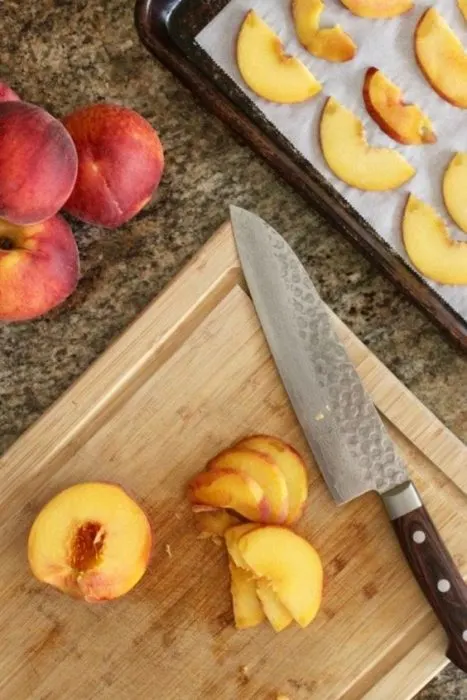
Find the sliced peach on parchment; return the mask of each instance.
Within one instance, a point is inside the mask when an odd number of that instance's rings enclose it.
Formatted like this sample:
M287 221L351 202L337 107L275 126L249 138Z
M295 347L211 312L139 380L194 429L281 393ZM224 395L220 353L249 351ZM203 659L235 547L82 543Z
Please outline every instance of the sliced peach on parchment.
M467 232L467 152L460 152L455 154L446 169L443 180L443 194L445 205L454 222L465 232Z
M136 585L146 571L151 549L151 529L147 518L140 506L118 485L107 483L82 483L64 490L47 503L37 516L30 531L28 542L28 558L33 573L41 581L49 584L72 596L92 602L117 598L125 594Z
M414 196L410 194L404 212L402 225L403 241L408 257L416 269L429 279L442 284L459 285L467 284L467 242L462 242L450 238L446 225L434 209Z
M308 477L306 465L296 450L290 445L278 438L266 435L255 435L246 438L237 443L234 449L245 447L258 451L271 457L284 476L288 491L289 511L286 522L290 524L296 521L301 515L308 496Z
M247 13L240 29L237 40L237 62L239 70L246 84L259 96L269 101L288 104L302 102L315 96L321 89L321 85L303 63L295 57L287 55L279 38L272 30L258 15L255 11L251 10Z
M426 78L434 90L444 99L454 105L463 108L467 108L467 54L461 42L445 20L433 6L423 14L417 26L415 33L415 52L417 61Z
M340 179L349 185L366 191L384 191L397 189L413 177L415 170L404 158L401 154L390 148L370 146L367 142L362 122L352 112L331 97L326 102L321 119L320 128L320 140L324 158L331 171Z
M332 62L345 62L354 58L357 48L350 36L338 25L328 28L320 28L320 19L325 6L323 0L292 0L292 11L297 35L300 42L310 53L319 58Z
M236 566L232 559L229 557L229 566L231 577L231 592L235 624L236 629L245 629L257 626L263 622L265 618L263 607L257 594L255 578L251 572Z
M256 582L256 593L265 615L275 632L280 632L289 626L293 622L293 618L287 609L279 599L268 580L259 578Z
M368 113L386 134L401 144L416 145L435 143L437 139L431 121L417 105L404 103L402 91L384 75L381 71L374 67L370 67L365 74L363 89L363 96Z
M392 18L408 12L412 8L414 4L413 0L341 0L342 4L354 14L360 17L376 19Z
M223 537L226 530L241 523L240 519L226 510L222 509L209 509L211 510L194 511L193 515L195 522L195 526L199 532L216 537Z
M247 475L259 484L269 505L270 511L268 520L261 522L282 523L287 519L289 509L288 502L288 494L286 481L281 471L273 459L265 453L245 447L236 447L225 450L212 459L207 466L208 471L231 470Z
M272 526L265 526L253 530L243 535L238 542L239 553L248 568L259 578L267 579L278 598L299 625L303 627L308 626L317 615L322 600L323 572L321 560L315 549L305 540L287 528Z
M270 507L259 484L247 474L225 469L221 471L215 470L198 474L189 484L189 497L192 504L211 506L215 508L223 508L232 509L249 520L259 522L267 521L270 515Z

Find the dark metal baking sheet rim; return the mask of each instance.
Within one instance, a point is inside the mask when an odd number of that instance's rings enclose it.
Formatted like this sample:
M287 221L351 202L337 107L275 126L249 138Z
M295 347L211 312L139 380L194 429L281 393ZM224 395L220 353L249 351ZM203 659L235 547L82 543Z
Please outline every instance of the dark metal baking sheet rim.
M303 196L329 221L341 230L371 260L426 313L429 318L443 328L456 343L467 350L467 323L398 255L311 164L307 162L264 116L240 89L207 55L193 40L199 31L227 4L228 0L137 0L135 8L135 23L140 39L147 49L191 90L199 101L245 140L253 150L259 154L297 191Z

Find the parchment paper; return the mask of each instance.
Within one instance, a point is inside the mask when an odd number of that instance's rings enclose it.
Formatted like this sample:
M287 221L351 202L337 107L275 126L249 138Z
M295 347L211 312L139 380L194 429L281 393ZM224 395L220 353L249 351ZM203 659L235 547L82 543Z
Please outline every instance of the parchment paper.
M455 238L467 241L467 237L451 221L444 206L441 187L444 171L455 151L467 151L467 111L450 105L439 97L425 80L415 61L413 39L416 24L428 5L417 4L409 13L390 20L372 20L355 17L337 0L327 0L320 26L330 26L339 23L359 47L357 55L351 62L335 64L315 58L300 45L295 34L289 0L232 0L196 38L199 45L243 90L266 116L288 139L334 186L394 249L408 262L401 239L401 217L409 191L434 206L448 224L451 235ZM415 177L398 191L380 193L364 192L345 185L332 174L323 160L318 140L319 120L326 97L332 95L363 120L369 144L377 146L389 146L398 150L418 169ZM237 68L235 56L235 37L248 9L254 9L281 38L287 51L301 59L323 85L322 92L315 98L299 105L276 105L257 97L244 83ZM424 146L402 146L387 137L368 115L362 98L362 88L365 71L370 65L379 68L403 90L406 102L414 102L424 110L433 122L439 140L436 144ZM440 285L426 280L454 310L467 320L467 286ZM455 0L438 0L435 5L467 47L467 24L458 10Z

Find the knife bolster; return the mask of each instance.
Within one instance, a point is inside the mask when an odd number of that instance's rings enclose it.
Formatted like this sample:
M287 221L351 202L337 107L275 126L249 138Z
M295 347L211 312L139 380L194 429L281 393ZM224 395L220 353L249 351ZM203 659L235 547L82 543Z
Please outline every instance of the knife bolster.
M415 486L410 480L389 490L381 495L390 519L395 520L409 513L422 506L422 501Z

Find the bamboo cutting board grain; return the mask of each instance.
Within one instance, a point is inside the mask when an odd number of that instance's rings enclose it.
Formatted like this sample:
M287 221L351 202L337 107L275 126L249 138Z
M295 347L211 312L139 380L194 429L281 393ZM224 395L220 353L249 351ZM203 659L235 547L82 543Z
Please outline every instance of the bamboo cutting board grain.
M445 637L407 568L378 498L371 493L339 509L334 505L307 448L273 364L240 273L230 228L224 227L156 301L90 369L1 459L0 600L0 698L11 700L120 700L271 699L281 692L293 700L408 700L444 665ZM259 432L276 434L292 442L306 457L310 470L310 496L306 513L298 528L321 552L325 569L325 598L318 620L305 631L294 627L276 636L267 626L236 633L232 624L227 563L223 548L197 538L185 498L186 481L217 451L244 435ZM74 601L34 581L27 568L26 551L27 532L37 511L58 490L82 480L117 480L145 506L153 524L155 547L149 571L138 587L121 601L91 606ZM467 572L467 448L434 417L336 317L336 327L399 448L407 458L413 478L464 576Z

